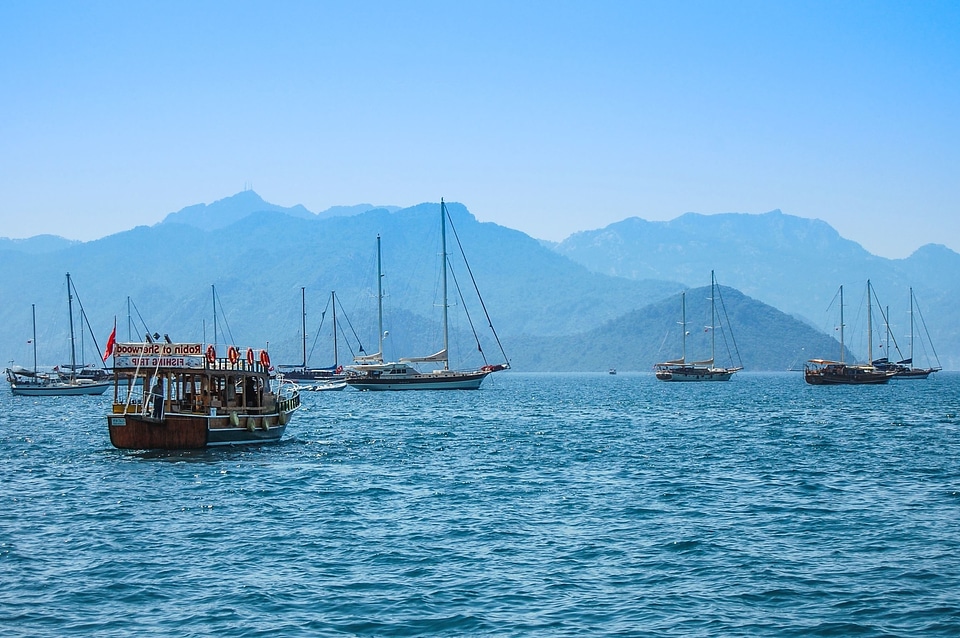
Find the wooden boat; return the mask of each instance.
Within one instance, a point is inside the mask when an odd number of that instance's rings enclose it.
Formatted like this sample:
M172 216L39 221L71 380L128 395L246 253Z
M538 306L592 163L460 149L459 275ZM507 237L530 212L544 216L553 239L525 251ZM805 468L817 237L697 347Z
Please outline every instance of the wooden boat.
M224 356L219 356L216 346L197 343L117 343L113 351L114 389L112 412L107 417L111 444L120 449L191 449L222 445L250 444L280 441L292 415L300 406L300 394L296 388L272 377L269 356L266 350L242 349L230 345Z
M811 385L858 385L887 383L894 375L893 371L880 369L872 365L872 332L871 287L868 279L867 286L867 316L868 360L871 364L848 364L844 362L845 356L843 307L843 286L839 288L840 314L840 361L821 359L810 359L804 367L804 380Z
M711 324L708 328L711 335L711 356L708 360L687 362L686 357L686 339L687 333L686 326L685 293L681 293L681 323L682 343L681 358L655 364L654 369L656 378L661 381L680 382L727 381L737 372L742 370L742 365L726 367L715 365L715 358L716 309L715 300L717 294L714 271L711 271Z
M504 364L486 364L479 368L471 370L451 370L449 364L448 348L449 344L446 233L447 224L452 224L443 200L441 198L440 211L441 216L442 278L442 322L443 344L441 350L429 356L401 358L398 362L384 362L383 357L383 315L382 268L379 236L377 237L378 301L378 351L374 354L355 357L353 365L347 367L346 383L359 390L476 390L490 373L510 368L501 345ZM415 365L435 365L437 369L422 371ZM487 314L487 325L492 328L492 322ZM474 281L474 289L478 290Z
M20 366L13 366L4 370L13 395L30 396L59 396L102 395L112 383L99 373L76 363L76 354L73 315L73 287L71 277L67 272L68 309L70 326L70 344L71 362L61 370L59 366L51 372L42 372L38 370L37 359L36 318L35 305L32 305L33 327L33 369L29 370Z

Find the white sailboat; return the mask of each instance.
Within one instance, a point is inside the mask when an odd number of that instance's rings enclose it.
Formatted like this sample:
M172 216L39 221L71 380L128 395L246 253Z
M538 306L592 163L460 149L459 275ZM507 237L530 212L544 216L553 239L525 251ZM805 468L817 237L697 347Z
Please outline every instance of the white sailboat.
M53 396L102 395L111 384L110 380L86 378L78 374L78 369L84 368L76 363L75 339L72 308L73 292L70 274L66 274L70 325L70 342L71 360L68 372L39 372L37 364L36 316L35 305L32 305L33 325L33 351L34 365L32 370L17 366L8 367L5 372L13 394L24 396Z
M355 357L354 364L347 368L346 383L359 390L443 390L450 389L469 390L478 389L485 378L491 373L509 368L501 346L504 362L499 364L486 364L479 368L468 370L454 370L450 368L449 354L446 230L450 218L444 202L441 198L440 210L441 214L442 280L442 324L443 340L442 349L428 356L400 358L397 362L384 362L383 357L382 267L379 234L377 238L378 324L378 351L374 354ZM428 371L421 371L416 364L440 366ZM488 325L493 326L488 317Z
M681 358L655 364L654 368L656 379L663 381L680 382L729 381L734 374L742 369L742 365L727 367L715 365L716 306L715 301L717 293L715 281L714 271L711 271L711 324L709 328L711 336L711 356L709 360L687 362L686 357L686 316L685 293L681 293L681 319L682 345Z

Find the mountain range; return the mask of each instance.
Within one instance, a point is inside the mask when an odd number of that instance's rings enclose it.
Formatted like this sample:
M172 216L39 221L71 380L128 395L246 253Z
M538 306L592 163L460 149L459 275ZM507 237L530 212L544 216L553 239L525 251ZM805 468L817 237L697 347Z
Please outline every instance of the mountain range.
M869 277L890 311L892 333L905 349L907 289L913 286L942 364L950 369L960 365L960 336L949 320L960 271L960 256L941 245L925 245L904 261L875 257L822 222L773 212L760 215L685 215L667 223L632 218L552 244L496 224L478 222L462 204L447 203L456 233L513 368L526 371L649 370L654 362L679 356L679 293L687 289L688 317L702 324L711 269L717 271L731 330L747 370L786 370L813 356L836 357L840 351L827 312L839 284L847 284L848 330L853 330L856 300ZM303 347L301 289L305 290L308 356L313 364L324 365L332 358L332 336L319 336L330 329L329 293L337 291L341 363L363 348L368 354L376 348L376 237L381 237L387 357L436 352L439 203L427 203L407 208L362 205L338 207L314 214L302 206L282 207L266 202L251 190L212 203L185 207L151 227L142 226L93 241L78 242L52 237L0 241L0 316L6 329L0 336L0 354L21 364L32 363L31 304L36 306L38 355L41 364L64 363L69 357L65 272L71 272L78 299L101 347L116 318L120 339L135 338L147 330L182 340L214 340L269 347L275 362L300 362ZM85 332L77 343L86 361L97 359L92 338ZM470 342L468 322L456 322L452 330ZM866 355L850 334L848 358ZM452 305L469 307L466 295L457 295ZM691 329L690 357L699 357L694 335ZM476 313L471 320L483 328L487 321ZM470 287L466 278L457 280L462 291ZM217 299L217 324L212 323Z

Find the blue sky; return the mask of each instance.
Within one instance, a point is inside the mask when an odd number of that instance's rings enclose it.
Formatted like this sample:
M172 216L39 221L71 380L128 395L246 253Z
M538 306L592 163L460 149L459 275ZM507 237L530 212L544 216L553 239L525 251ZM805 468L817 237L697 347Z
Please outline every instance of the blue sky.
M942 243L960 252L960 2L338 2L5 2L0 10L0 236L25 237L46 232L84 241L156 221L184 206L221 199L250 186L269 202L321 211L330 206L366 203L405 206L443 198L464 203L481 221L492 221L551 241L630 217L667 221L689 211L760 213L779 208L788 214L825 220L846 237L885 257L905 257L925 243Z

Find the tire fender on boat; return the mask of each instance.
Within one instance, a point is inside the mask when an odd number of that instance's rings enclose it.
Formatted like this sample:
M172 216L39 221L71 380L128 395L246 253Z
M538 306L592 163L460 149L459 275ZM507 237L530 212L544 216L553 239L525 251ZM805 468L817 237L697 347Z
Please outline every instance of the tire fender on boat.
M230 422L234 427L238 427L239 425L239 419L238 415L236 411L231 411L230 414L229 418Z

